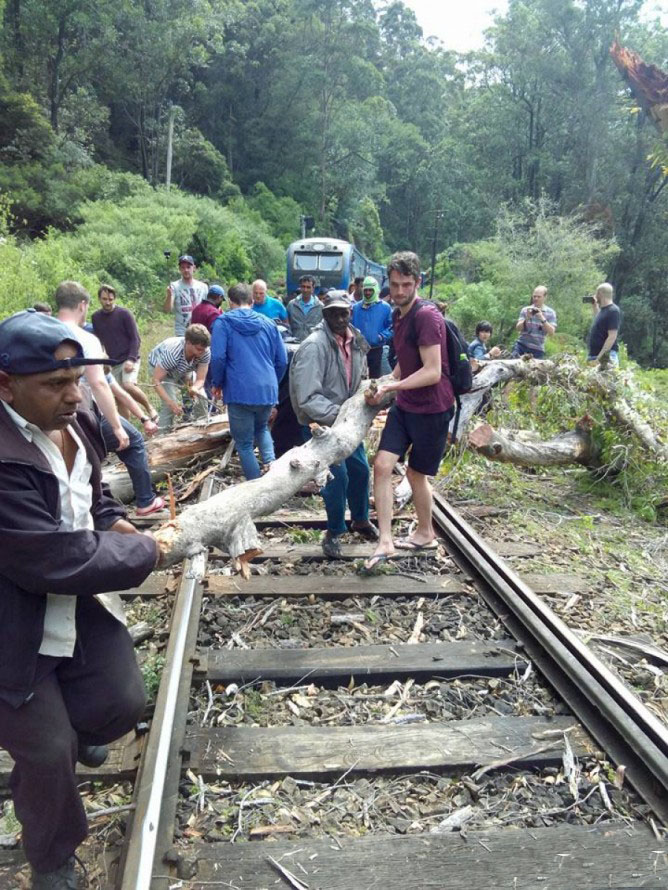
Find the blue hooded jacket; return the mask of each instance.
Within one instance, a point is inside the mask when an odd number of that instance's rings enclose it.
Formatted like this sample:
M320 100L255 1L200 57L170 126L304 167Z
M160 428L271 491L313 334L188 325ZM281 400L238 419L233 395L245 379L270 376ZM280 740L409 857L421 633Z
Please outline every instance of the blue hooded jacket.
M355 303L352 308L352 325L359 329L371 348L378 348L392 339L392 310L389 304L384 301L379 300L377 296L379 289L375 279L366 278L364 282L364 288L368 288L367 281L373 282L375 293L373 301L360 301Z
M287 354L280 334L275 324L253 310L243 309L233 309L220 316L214 323L212 331L211 354L211 382L213 386L222 388L225 404L270 405L278 403L278 385L287 367Z

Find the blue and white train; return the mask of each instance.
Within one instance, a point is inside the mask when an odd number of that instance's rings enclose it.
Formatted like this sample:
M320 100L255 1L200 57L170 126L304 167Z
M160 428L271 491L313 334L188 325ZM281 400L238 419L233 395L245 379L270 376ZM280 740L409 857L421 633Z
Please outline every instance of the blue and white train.
M386 283L386 270L384 266L368 259L353 245L343 240L326 236L300 239L289 245L287 252L287 266L286 285L288 296L293 294L299 289L299 279L304 275L309 274L315 278L317 287L347 290L357 276L373 276L381 287Z

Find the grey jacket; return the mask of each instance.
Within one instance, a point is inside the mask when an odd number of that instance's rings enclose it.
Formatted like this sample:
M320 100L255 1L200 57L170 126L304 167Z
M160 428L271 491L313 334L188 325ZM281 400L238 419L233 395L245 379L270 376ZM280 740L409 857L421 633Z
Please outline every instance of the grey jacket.
M317 297L313 296L311 301L315 301L315 306L308 312L304 312L301 296L293 298L288 304L287 308L288 320L292 336L300 341L304 341L318 324L323 321L322 309L323 311L323 304Z
M323 320L300 346L294 356L290 369L290 398L299 423L304 425L313 422L330 427L336 419L341 405L357 391L363 376L367 374L366 359L368 345L358 330L350 324L349 328L353 333L351 383L348 387L346 370L337 341L327 324Z

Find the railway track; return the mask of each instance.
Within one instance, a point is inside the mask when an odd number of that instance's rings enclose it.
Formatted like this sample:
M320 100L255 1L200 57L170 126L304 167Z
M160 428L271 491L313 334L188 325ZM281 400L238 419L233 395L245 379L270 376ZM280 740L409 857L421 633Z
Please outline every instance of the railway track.
M259 522L267 542L248 582L231 573L228 559L217 551L185 564L175 599L163 674L148 738L131 740L115 749L104 773L114 777L136 774L134 810L114 887L124 890L307 888L311 890L525 888L668 888L668 853L658 824L668 824L668 744L664 728L544 605L532 588L548 593L554 577L518 577L440 497L433 511L442 544L437 554L408 554L391 573L361 578L355 565L370 546L348 543L344 563L324 564L315 537L324 517L297 507ZM215 483L209 478L202 496L207 498ZM556 584L576 583L559 575Z

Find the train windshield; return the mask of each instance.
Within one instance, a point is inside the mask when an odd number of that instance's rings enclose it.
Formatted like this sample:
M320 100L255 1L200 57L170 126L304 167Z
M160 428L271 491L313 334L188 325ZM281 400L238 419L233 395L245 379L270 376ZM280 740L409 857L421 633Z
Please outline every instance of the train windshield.
M295 252L294 257L294 267L296 270L312 272L317 270L324 271L338 271L342 269L343 261L343 255L339 253L335 254L323 254Z
M339 271L342 267L342 254L320 254L319 259L319 269L323 271Z

